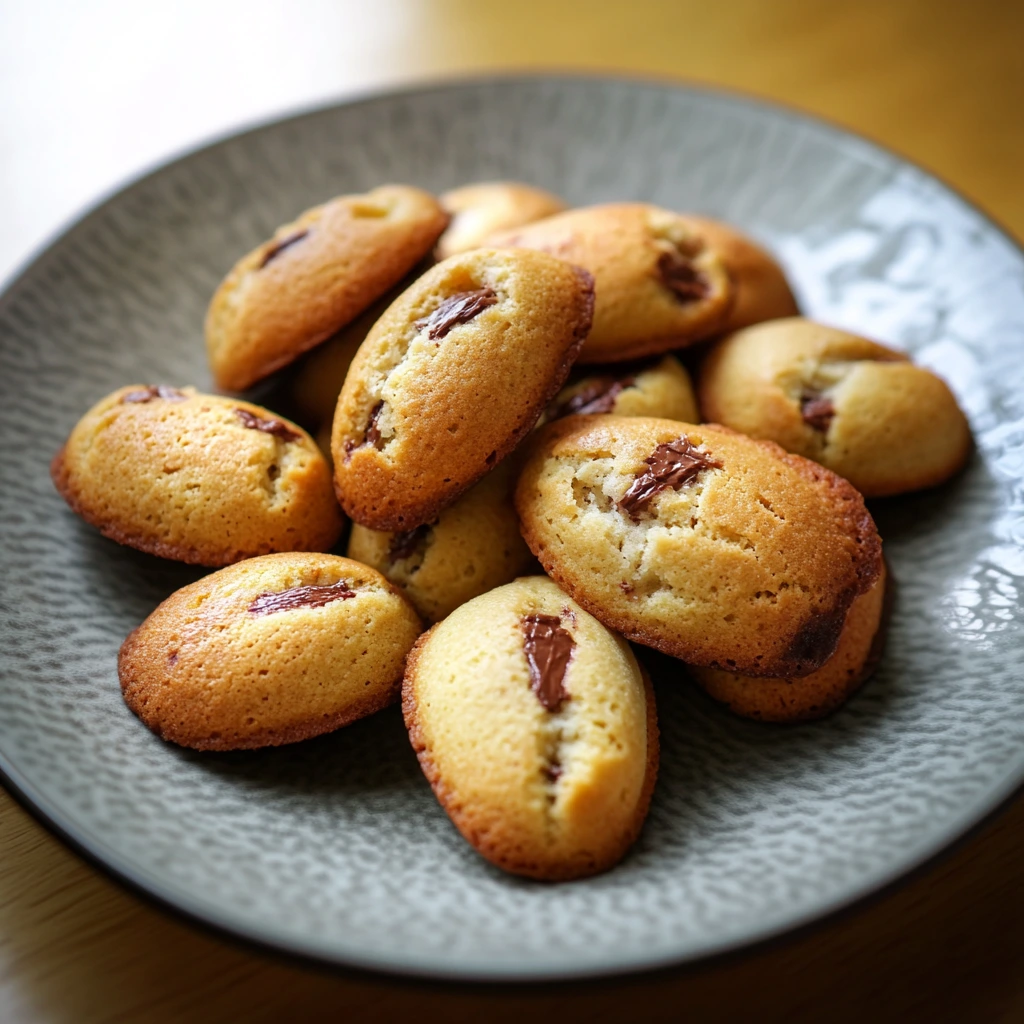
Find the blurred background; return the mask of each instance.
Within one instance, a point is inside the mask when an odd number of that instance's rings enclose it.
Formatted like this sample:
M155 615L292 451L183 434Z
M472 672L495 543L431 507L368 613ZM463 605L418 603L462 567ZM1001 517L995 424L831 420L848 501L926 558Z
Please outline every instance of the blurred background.
M924 164L1024 235L1024 191L1018 184L1024 161L1024 58L1024 5L1010 0L861 0L853 5L816 0L634 0L628 3L569 0L372 0L181 0L164 4L110 0L0 0L0 278L69 218L120 182L185 149L243 125L358 93L431 79L534 68L579 69L686 78L752 92L841 122Z
M458 76L556 69L676 78L741 90L826 117L894 149L943 177L1018 236L1024 238L1024 3L1013 0L864 0L844 4L823 0L589 0L181 0L162 4L123 0L0 0L0 280L77 214L133 176L219 135L300 109L375 90ZM681 975L536 993L406 986L384 979L334 977L249 951L175 921L109 882L50 836L0 791L0 1021L318 1020L322 1019L517 1020L543 1006L545 1020L659 1019L796 1021L845 1020L1024 1021L1024 807L1020 802L949 858L867 908L773 947Z

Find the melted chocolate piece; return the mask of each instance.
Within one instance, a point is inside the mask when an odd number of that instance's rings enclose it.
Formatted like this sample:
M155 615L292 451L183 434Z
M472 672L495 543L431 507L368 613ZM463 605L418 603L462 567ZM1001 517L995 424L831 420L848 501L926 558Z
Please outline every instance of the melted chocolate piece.
M684 484L694 479L702 470L710 468L721 468L721 463L711 457L710 453L699 451L685 436L679 439L658 445L650 457L644 461L649 468L639 475L618 503L619 507L635 520L637 515L656 494L668 488L678 489Z
M189 397L177 389L163 385L150 385L140 390L132 391L121 397L121 403L145 403L159 398L171 401L184 401Z
M305 238L309 233L309 229L302 229L284 237L272 244L270 248L265 252L258 269L262 269L282 252Z
M564 677L575 647L575 642L571 634L561 626L561 619L556 616L535 614L524 617L521 621L524 637L524 650L528 663L531 681L531 688L542 705L549 711L555 711L568 694L564 686Z
M264 418L242 408L236 408L235 413L245 427L275 436L284 441L290 442L299 440L301 436L280 420L272 418Z
M635 377L629 376L619 379L608 376L599 378L564 403L555 407L549 415L549 420L557 419L565 416L577 414L600 414L612 412L618 395L623 391L635 384Z
M696 269L690 260L676 249L663 251L657 260L657 270L662 283L684 304L706 298L710 292L711 286L707 278Z
M371 444L375 448L379 450L383 448L381 436L377 423L379 416L384 404L382 400L377 402L371 411L364 434L363 444Z
M811 672L820 667L835 653L846 618L849 606L844 606L842 610L825 613L816 613L803 623L784 652L787 658L800 663L809 663Z
M389 547L389 560L393 563L410 557L423 547L431 531L431 524L422 524L412 529L395 533L392 538Z
M360 447L370 444L378 450L382 450L383 446L381 434L377 425L377 421L384 404L382 399L376 403L371 410L362 440L358 442L350 439L345 442L344 447L347 456Z
M816 430L826 434L835 414L834 405L830 398L811 392L805 392L801 397L800 402L801 414L804 422Z
M415 326L421 330L426 329L430 340L441 340L457 325L469 322L485 309L497 303L497 296L492 289L486 287L477 290L454 294L445 299L429 316L416 321Z
M255 598L248 608L249 612L258 615L271 614L303 607L318 608L338 600L346 600L357 596L344 579L329 585L314 585L294 587L284 591L275 593L264 593Z

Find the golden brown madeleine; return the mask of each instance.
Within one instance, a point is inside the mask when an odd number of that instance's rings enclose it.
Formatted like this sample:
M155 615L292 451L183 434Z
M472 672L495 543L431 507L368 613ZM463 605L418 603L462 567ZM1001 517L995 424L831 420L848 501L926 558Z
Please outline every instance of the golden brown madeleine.
M738 675L711 668L691 667L690 672L699 685L713 698L724 703L737 715L762 721L780 723L794 723L823 717L840 707L873 673L880 659L884 645L886 589L886 572L885 567L871 589L856 598L848 611L835 653L819 670L799 678L763 678Z
M567 385L562 389L546 413L546 422L574 414L584 415L610 413L617 415L654 417L692 422L698 419L697 403L687 371L675 357L669 355L638 364L612 365L590 373Z
M104 398L80 420L50 467L55 485L73 510L112 540L166 558L215 567L275 551L328 550L337 540L344 523L332 490L330 469L311 436L294 424L252 403L163 386L129 385Z
M439 263L405 291L376 323L351 365L335 413L332 444L336 488L340 501L355 521L377 530L405 531L431 521L466 489L501 462L531 428L564 381L590 326L593 304L593 284L588 274L561 260L535 251L477 249Z
M244 390L335 334L404 276L431 249L449 219L433 196L417 188L388 184L364 194L343 196L303 213L297 220L280 228L271 239L242 258L229 273L213 297L205 325L208 354L216 385L225 390Z
M582 363L618 362L683 347L719 332L725 324L734 293L726 268L717 252L689 227L685 218L657 207L633 202L575 209L490 238L487 245L526 247L546 251L584 268L595 277L596 301L593 326L578 360Z
M524 537L548 573L609 628L691 663L759 676L803 676L821 667L834 653L850 603L873 585L881 570L881 543L862 498L847 482L814 463L722 428L657 419L578 415L550 424L537 433L515 494Z
M123 695L130 709L161 738L200 750L246 749L294 742L332 731L390 704L398 697L405 658L420 632L421 624L405 598L374 570L348 559L326 554L288 553L253 558L212 574L180 590L163 602L122 644L118 666Z
M767 320L798 315L799 309L782 267L772 255L734 227L723 222L687 213L683 218L695 233L704 239L720 256L728 271L735 290L735 299L726 322L721 329L731 331Z
M851 333L800 318L789 318L749 328L724 338L706 357L700 371L699 398L703 417L755 437L775 441L787 450L815 460L844 477L867 497L892 495L937 485L956 473L965 464L971 449L970 428L949 387L935 374L910 362L904 354Z
M566 207L563 201L545 190L519 182L500 181L470 184L448 191L439 197L442 205L453 217L437 244L436 253L439 260L480 246L488 236L495 232L522 226L563 211Z
M512 500L514 476L511 458L471 487L459 499L440 512L437 520L403 532L380 532L353 523L347 555L374 567L403 591L426 622L437 622L466 602L536 568L535 560L522 538Z
M504 870L542 880L573 879L604 871L620 860L639 834L648 808L658 769L658 735L653 691L626 642L605 628L543 576L520 579L466 603L421 638L409 658L403 685L403 708L412 743L436 796L463 836L484 857Z

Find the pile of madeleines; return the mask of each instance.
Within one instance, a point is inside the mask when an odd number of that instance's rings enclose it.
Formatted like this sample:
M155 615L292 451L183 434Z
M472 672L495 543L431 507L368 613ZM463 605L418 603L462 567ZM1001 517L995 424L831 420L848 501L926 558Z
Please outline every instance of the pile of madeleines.
M840 705L872 671L880 654L887 584L881 541L864 499L938 485L960 469L972 446L968 424L944 381L885 345L801 318L783 271L771 255L726 224L635 202L572 209L539 188L504 182L467 186L438 197L404 185L344 196L304 213L238 262L212 298L205 333L217 396L165 384L131 384L104 398L81 419L51 466L55 485L74 511L115 541L167 558L221 569L171 595L123 642L118 665L124 700L163 739L202 750L253 748L297 741L332 731L401 699L409 736L436 796L464 837L488 860L511 872L551 881L594 874L618 862L641 830L658 770L658 739L653 689L628 640L679 659L679 671L739 715L781 723L817 718ZM294 363L277 381L294 420L235 396ZM348 516L347 557L333 554Z

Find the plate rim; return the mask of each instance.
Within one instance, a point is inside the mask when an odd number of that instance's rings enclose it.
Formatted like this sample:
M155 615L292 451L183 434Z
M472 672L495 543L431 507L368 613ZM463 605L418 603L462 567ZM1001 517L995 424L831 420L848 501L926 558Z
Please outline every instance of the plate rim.
M535 987L574 986L586 982L680 973L765 949L806 934L879 901L904 884L920 876L970 842L1024 792L1024 758L940 832L916 844L902 860L830 900L820 901L800 915L765 924L760 929L682 952L595 961L575 967L459 966L436 956L368 956L354 948L339 954L241 922L189 898L188 893L149 877L121 858L117 851L67 817L56 803L42 794L0 748L0 783L17 804L80 858L143 901L220 938L300 966L361 978L408 984ZM292 122L321 116L335 110L423 94L540 82L633 86L695 94L753 109L817 131L936 182L998 235L1024 262L1024 244L991 213L935 171L858 131L822 115L739 89L681 77L637 73L537 69L521 71L429 77L395 86L363 89L249 120L176 149L126 175L65 218L0 278L0 313L6 308L22 279L39 269L69 234L82 227L135 188L210 149Z
M341 957L281 939L217 913L207 913L189 902L187 894L178 897L158 882L151 884L122 861L116 850L101 853L102 842L93 842L61 813L44 810L45 798L31 795L32 785L15 780L23 777L0 751L0 784L21 808L76 856L145 904L197 928L206 935L295 966L364 981L434 988L457 986L491 990L503 988L578 989L586 984L644 978L673 977L733 961L793 942L874 905L947 860L987 829L1024 791L1024 782L1009 772L980 817L969 812L962 814L938 841L919 843L911 858L852 892L810 909L804 914L689 953L596 962L576 968L456 968L442 958L425 957L399 962L354 951Z
M754 91L684 76L627 71L550 68L540 66L535 69L430 76L393 86L358 88L335 97L292 106L270 115L253 117L171 149L163 155L147 161L118 178L67 214L0 277L0 310L14 286L66 236L133 188L206 150L284 123L318 116L335 109L428 92L456 91L464 87L517 84L530 81L613 83L696 93L761 109L796 123L808 123L842 140L855 143L885 159L897 161L934 180L979 216L1024 258L1024 235L1018 237L999 217L935 169L830 116L807 110L794 103L763 96Z

